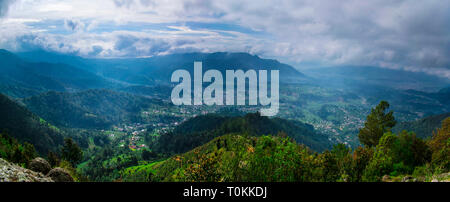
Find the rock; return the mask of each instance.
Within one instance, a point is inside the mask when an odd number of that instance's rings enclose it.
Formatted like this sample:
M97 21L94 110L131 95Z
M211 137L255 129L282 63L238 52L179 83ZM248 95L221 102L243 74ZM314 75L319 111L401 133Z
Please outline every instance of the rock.
M47 177L50 177L53 181L58 182L72 182L74 181L70 174L64 169L59 167L55 168L54 168L48 172Z
M38 157L34 159L29 163L29 169L34 170L32 171L43 173L44 175L48 173L51 169L51 167L49 163L44 159L40 157Z
M33 170L26 169L0 158L0 182L52 182L54 181L50 178L46 177L41 173L32 171Z
M417 182L425 182L426 178L423 176L419 176L415 179L417 179Z
M389 182L390 180L390 176L388 175L384 175L382 178L382 182Z
M443 173L435 175L432 177L432 181L430 182L449 182L450 180L450 173Z
M404 178L403 176L402 182L415 182L418 180L410 176L405 176Z

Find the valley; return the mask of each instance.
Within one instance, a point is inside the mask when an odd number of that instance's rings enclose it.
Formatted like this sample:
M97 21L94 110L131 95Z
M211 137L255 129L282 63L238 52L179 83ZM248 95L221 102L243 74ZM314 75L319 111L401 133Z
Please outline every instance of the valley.
M322 160L328 158L326 153L340 145L355 151L361 146L358 135L372 109L382 100L388 101L398 123L393 132L399 134L404 130L416 132L420 138L430 139L433 131L440 127L450 111L450 93L447 89L450 82L436 77L388 70L372 67L358 67L369 69L354 71L350 68L314 70L301 73L291 66L245 53L195 53L158 56L149 58L99 59L85 58L42 51L17 54L2 50L0 54L0 84L2 121L0 125L0 131L8 134L19 141L32 143L40 156L47 156L50 151L57 153L64 144L64 138L71 138L79 145L83 153L82 159L74 166L74 170L91 181L258 181L266 175L279 177L268 181L320 181L323 176L296 173L302 169L306 172L314 172L314 167L321 167ZM280 103L278 116L268 118L256 113L264 106L258 105L239 106L205 105L177 106L172 103L171 94L174 84L170 82L170 74L179 67L193 74L193 61L202 60L205 71L216 67L223 74L228 67L246 70L253 67L280 71ZM269 162L259 162L258 159L270 158L269 152L278 155L273 161L281 164L294 158L308 163L308 169L289 164L274 169L286 175L280 176L272 170L259 170ZM260 174L245 178L248 172ZM323 159L315 163L313 158Z

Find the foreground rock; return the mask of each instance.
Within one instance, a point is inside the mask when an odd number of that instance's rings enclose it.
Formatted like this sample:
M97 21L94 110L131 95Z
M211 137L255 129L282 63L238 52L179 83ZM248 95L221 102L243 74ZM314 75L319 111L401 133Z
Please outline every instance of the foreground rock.
M0 182L53 182L53 181L50 177L45 177L42 173L31 171L33 170L26 169L12 163L10 163L0 158Z
M33 159L29 164L28 168L36 172L39 172L45 175L51 170L51 167L49 163L44 159L40 157L36 157L38 158Z
M64 169L59 167L55 168L54 168L48 172L47 177L50 177L53 181L58 182L72 182L74 181L70 174Z
M433 176L433 178L431 182L450 182L450 172L448 173L444 173L437 175Z

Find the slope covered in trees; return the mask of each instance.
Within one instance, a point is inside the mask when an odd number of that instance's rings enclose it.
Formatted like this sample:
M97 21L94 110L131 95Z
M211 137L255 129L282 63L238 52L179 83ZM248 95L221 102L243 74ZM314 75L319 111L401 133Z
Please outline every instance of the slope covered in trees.
M51 125L25 108L4 95L0 93L0 131L8 134L8 135L17 139L21 142L28 142L34 145L39 153L45 153L50 150L54 150L63 143L63 133L57 128Z
M450 113L445 113L443 114L435 115L424 118L416 121L404 122L397 123L397 125L391 130L396 133L403 131L401 130L414 131L418 137L422 138L426 138L431 137L434 131L440 126L441 126L443 120L444 120L448 117L450 117Z
M287 120L279 118L270 118L262 116L258 113L251 113L244 116L228 117L217 115L208 115L195 117L183 123L177 127L170 133L162 135L155 146L155 150L162 152L175 153L179 153L187 151L203 144L217 137L227 134L236 133L249 136L276 135L289 136L297 142L305 145L317 151L322 151L331 147L332 143L329 141L327 136L316 132L311 125L302 123L297 121Z
M79 128L107 128L116 123L135 122L142 121L139 113L141 109L148 107L153 104L162 104L160 101L126 93L121 93L109 90L88 90L83 92L71 93L55 92L53 91L24 99L23 101L30 110L39 115L53 124L59 126Z
M183 154L175 155L168 159L130 167L121 171L121 181L149 181L153 182L170 181L204 182L233 181L269 181L295 181L300 182L309 181L328 182L343 181L347 182L376 181L407 181L411 180L426 181L435 180L439 175L450 171L450 126L450 117L443 121L441 128L437 129L431 140L424 140L418 137L412 132L403 131L397 134L387 131L380 137L375 133L366 134L374 137L374 145L370 144L353 150L342 144L334 145L332 149L319 153L314 152L302 145L297 144L290 137L272 136L251 136L241 133L231 134L217 137L205 144ZM373 110L371 116L383 117L387 114L382 115ZM190 129L196 130L200 126L195 126Z

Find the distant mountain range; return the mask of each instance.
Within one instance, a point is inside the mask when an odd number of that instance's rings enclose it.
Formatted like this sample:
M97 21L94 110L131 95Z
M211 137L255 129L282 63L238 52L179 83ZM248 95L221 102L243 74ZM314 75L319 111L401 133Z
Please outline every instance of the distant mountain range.
M103 78L92 73L67 64L59 63L35 62L29 62L8 51L0 50L0 90L4 90L2 92L15 97L24 97L37 94L41 92L45 92L50 90L59 91L69 91L82 90L94 88L103 88L111 86L112 84Z
M178 69L185 69L192 72L194 61L203 61L203 71L210 69L216 69L224 73L226 69L241 69L245 71L251 69L265 69L269 70L274 69L280 70L280 76L286 78L285 81L289 78L295 79L298 77L304 77L304 75L290 66L271 59L263 59L257 56L244 53L229 53L225 52L207 53L195 53L175 54L145 58L98 59L87 59L75 56L65 55L43 51L18 53L18 55L31 61L36 62L61 63L72 64L78 68L86 70L108 78L132 84L148 85L152 84L156 81L165 83L169 83L172 72Z
M392 69L367 66L338 66L336 67L326 67L304 70L304 73L316 79L316 82L333 87L340 88L359 87L359 84L386 87L399 90L406 90L411 89L428 92L436 92L445 87L450 85L450 80L442 77L427 74L423 72L415 72Z

